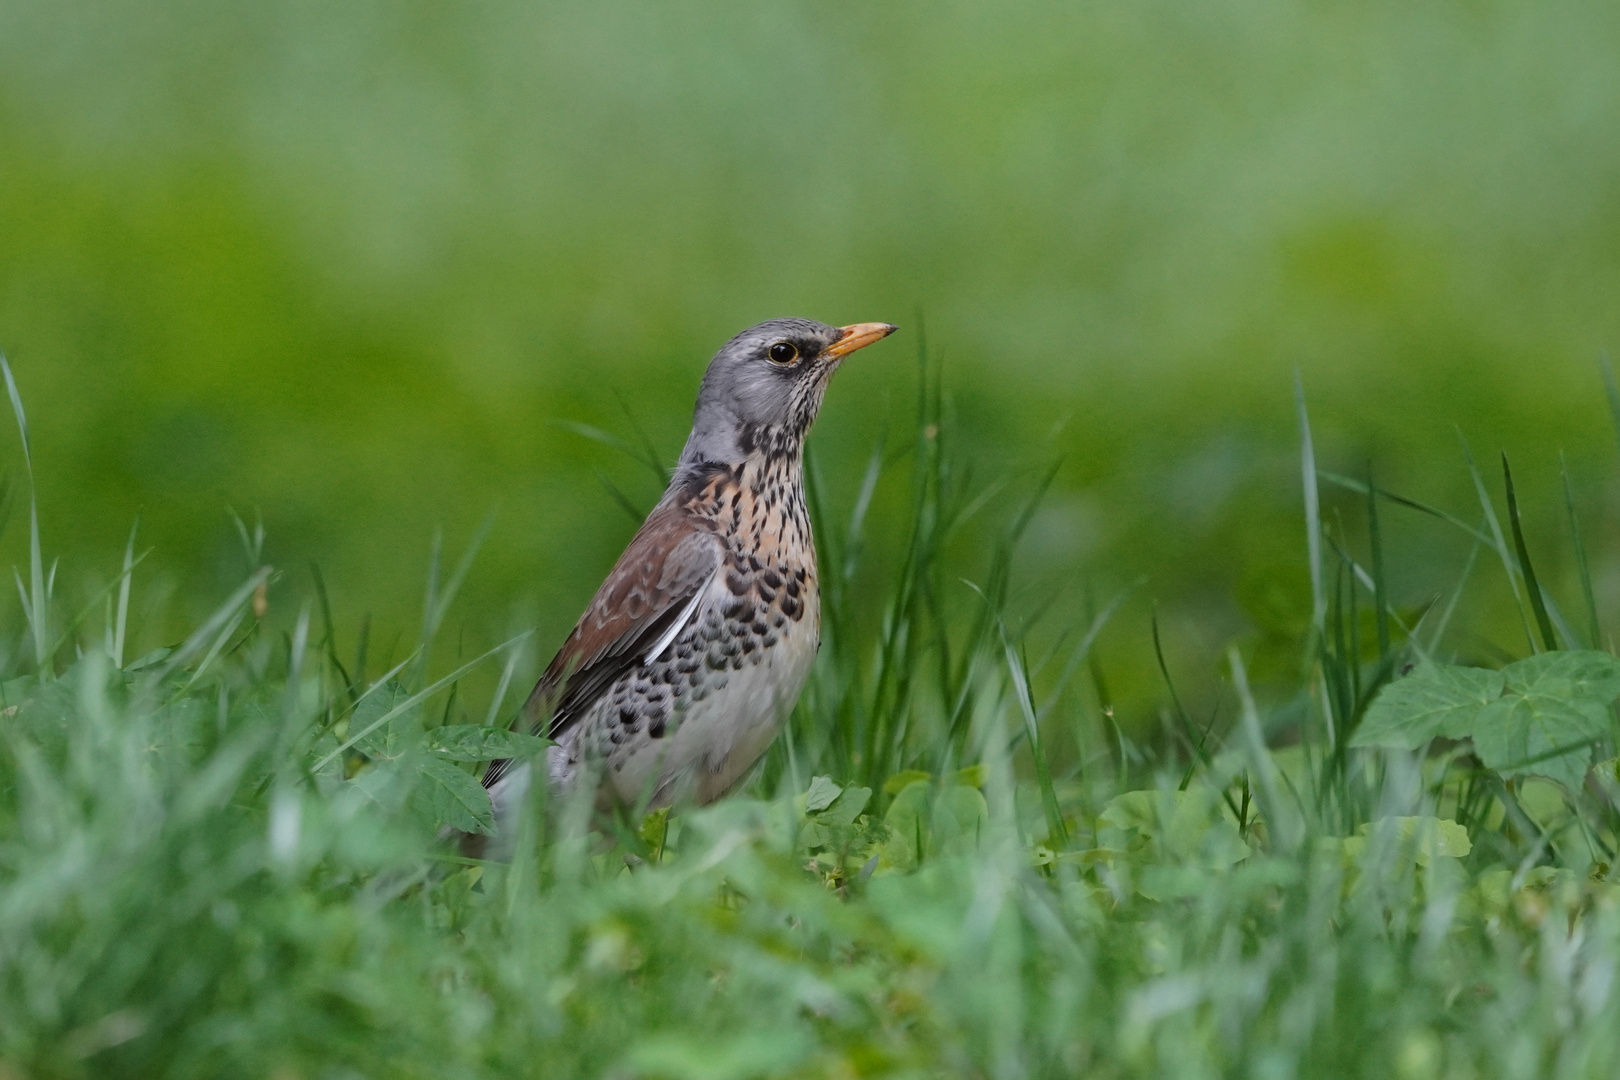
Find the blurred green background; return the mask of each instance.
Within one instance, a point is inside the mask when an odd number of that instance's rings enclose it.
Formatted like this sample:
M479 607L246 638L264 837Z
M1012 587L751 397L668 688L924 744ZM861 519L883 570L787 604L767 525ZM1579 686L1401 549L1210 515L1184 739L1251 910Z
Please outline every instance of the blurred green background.
M1607 606L1617 599L1615 455L1597 359L1620 325L1620 5L1592 2L1209 0L1201 3L483 2L113 4L8 0L0 8L0 336L31 412L45 540L75 601L111 574L136 513L155 556L139 571L153 639L186 626L247 568L227 508L264 517L268 560L288 572L271 601L283 620L309 595L309 562L325 571L341 627L373 612L378 640L414 633L434 530L455 554L494 508L496 520L453 620L465 648L532 624L549 655L634 527L597 473L645 508L658 494L652 472L568 426L582 422L634 440L638 426L666 461L678 451L705 361L731 333L769 316L896 321L906 332L848 365L833 388L813 443L842 516L880 432L906 441L923 327L954 403L956 445L985 481L1063 466L1022 551L1028 580L1079 604L1147 576L1103 646L1131 701L1153 698L1146 606L1159 600L1179 657L1218 657L1227 640L1283 631L1306 617L1293 372L1304 382L1324 467L1361 474L1474 520L1478 511L1456 436L1466 434L1494 486L1496 451L1513 455L1537 553L1560 588L1569 582L1557 454L1566 452ZM1460 533L1390 512L1390 568L1398 603L1417 604L1450 584L1467 550ZM1506 607L1479 599L1494 646L1522 649ZM877 521L905 506L902 477L880 488ZM26 538L14 519L0 556L21 563Z

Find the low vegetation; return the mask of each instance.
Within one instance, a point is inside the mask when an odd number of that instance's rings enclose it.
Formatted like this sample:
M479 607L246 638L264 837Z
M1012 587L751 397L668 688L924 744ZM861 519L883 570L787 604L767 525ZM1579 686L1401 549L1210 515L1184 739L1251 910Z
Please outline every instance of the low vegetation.
M1302 553L1314 599L1294 685L1256 697L1239 648L1230 651L1222 715L1198 719L1183 709L1163 653L1167 732L1156 739L1114 725L1092 659L1114 607L1070 631L1041 629L1037 603L1014 587L1014 551L1042 491L1032 483L970 583L958 582L947 550L984 495L955 468L936 388L924 390L913 447L875 452L866 496L882 469L910 468L914 487L905 557L874 620L858 619L849 592L860 563L867 496L837 513L817 499L827 590L825 655L787 733L743 792L707 809L600 816L581 798L535 799L501 861L463 859L447 833L491 827L476 762L540 752L543 741L503 731L516 706L517 640L442 673L428 658L457 581L430 589L417 649L380 669L311 603L282 634L263 618L269 569L256 570L182 643L126 657L137 546L91 608L63 612L35 525L31 568L18 576L24 617L0 700L0 1077L659 1077L682 1078L941 1076L1545 1077L1611 1075L1620 1067L1620 888L1609 881L1620 829L1614 702L1620 677L1587 585L1570 620L1534 573L1504 462L1504 511L1479 473L1479 525L1316 467L1304 418ZM1491 668L1456 662L1456 581L1416 611L1388 604L1378 517L1395 507L1467 532L1523 612L1523 657ZM1365 561L1319 510L1324 483L1366 501ZM469 671L494 672L487 701L462 690ZM243 528L250 565L263 538Z

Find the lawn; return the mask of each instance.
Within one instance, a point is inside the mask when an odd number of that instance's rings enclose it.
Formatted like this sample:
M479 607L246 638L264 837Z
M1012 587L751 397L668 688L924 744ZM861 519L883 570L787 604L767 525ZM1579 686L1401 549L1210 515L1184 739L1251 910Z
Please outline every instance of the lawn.
M360 627L334 626L322 591L279 624L280 571L262 566L263 534L244 522L241 583L181 642L133 656L145 560L136 535L107 587L82 608L66 606L27 491L30 551L0 707L0 1077L654 1077L687 1078L926 1076L1546 1077L1612 1075L1620 1065L1620 888L1608 881L1620 830L1614 701L1620 689L1572 508L1567 537L1526 536L1508 470L1467 461L1479 502L1449 510L1318 468L1301 403L1296 571L1311 582L1310 609L1280 675L1250 685L1254 638L1240 639L1214 673L1213 713L1190 716L1155 621L1161 729L1117 725L1096 651L1124 597L1098 597L1088 622L1055 627L1041 591L1019 585L1020 539L1044 497L1044 478L973 477L962 466L947 411L925 381L913 435L873 454L863 497L836 505L813 483L827 595L823 657L789 728L742 791L704 810L600 815L579 798L534 799L502 860L464 859L446 830L490 827L477 762L539 751L541 740L504 732L520 701L525 634L478 653L444 631L473 556L430 572L419 641L384 649ZM1396 514L1466 537L1471 552L1410 609L1389 603L1384 534ZM1513 656L1485 657L1459 616L1472 592L1506 596L1525 632ZM1561 597L1537 580L1531 550L1566 543L1584 585ZM873 597L862 553L873 530L898 538L903 555ZM869 518L869 493L881 474L899 476L913 496L889 521ZM966 528L993 503L995 527Z

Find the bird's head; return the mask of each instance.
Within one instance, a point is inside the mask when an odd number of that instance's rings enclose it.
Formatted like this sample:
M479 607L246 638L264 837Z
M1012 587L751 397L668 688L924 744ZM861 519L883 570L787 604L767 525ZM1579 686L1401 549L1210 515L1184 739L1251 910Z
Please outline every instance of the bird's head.
M680 461L683 467L707 462L736 463L756 454L796 456L817 414L831 376L849 354L896 331L896 326L877 322L838 327L807 319L785 318L764 322L737 335L723 346L710 363L699 392L692 431Z

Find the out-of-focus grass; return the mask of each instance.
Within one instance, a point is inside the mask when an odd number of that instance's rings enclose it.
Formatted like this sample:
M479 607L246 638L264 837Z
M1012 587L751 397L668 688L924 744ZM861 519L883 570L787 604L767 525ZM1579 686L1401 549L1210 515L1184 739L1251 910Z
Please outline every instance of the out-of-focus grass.
M830 496L852 501L876 435L903 415L913 387L907 354L925 327L954 395L959 445L986 471L1062 465L1024 540L1042 590L1062 582L1072 616L1149 574L1103 651L1127 726L1153 724L1147 604L1156 598L1172 650L1214 663L1228 629L1287 635L1303 611L1298 577L1275 573L1292 554L1290 369L1301 368L1318 415L1324 463L1444 502L1469 498L1452 424L1484 451L1507 446L1525 479L1527 517L1544 533L1557 522L1556 453L1566 450L1588 516L1608 505L1585 480L1608 449L1590 371L1614 327L1619 21L1612 3L1355 5L1227 0L1211 4L799 5L574 3L209 5L181 0L132 8L16 0L0 10L0 339L41 411L42 497L67 586L84 590L140 510L171 600L149 590L151 645L181 633L238 574L236 533L222 507L263 512L281 581L272 619L297 611L319 560L345 625L372 611L380 649L409 628L435 528L458 549L494 505L500 510L457 617L479 641L537 624L558 640L633 526L592 476L597 468L644 506L657 481L557 421L646 434L666 462L681 441L701 363L726 336L764 316L895 320L906 333L841 373L816 439ZM1464 550L1415 544L1389 580L1395 602L1413 605ZM883 530L869 539L875 577L902 556ZM879 484L873 505L891 515L910 499L903 484ZM1600 553L1594 587L1612 605L1618 578ZM1473 623L1501 643L1514 625L1500 610Z
M925 391L907 456L873 459L913 496L892 518L817 494L828 594L826 654L789 730L742 793L702 811L595 819L588 798L540 797L526 809L504 862L461 859L440 830L488 822L470 762L506 738L498 725L515 709L511 640L480 661L507 674L490 701L466 688L444 647L459 572L436 572L419 641L395 650L390 668L312 603L280 634L261 619L267 569L254 570L184 641L142 656L115 656L141 606L113 584L83 622L53 597L52 563L37 542L0 699L0 1074L9 1077L599 1076L705 1078L952 1075L1542 1077L1609 1075L1620 1062L1620 891L1609 881L1620 821L1612 715L1579 751L1600 763L1566 786L1540 760L1488 769L1465 741L1418 740L1419 752L1355 747L1371 703L1385 701L1384 728L1405 731L1380 690L1414 665L1475 655L1451 591L1514 593L1527 627L1544 623L1528 594L1543 542L1482 478L1480 546L1513 587L1451 567L1439 602L1415 613L1389 604L1385 576L1404 556L1386 533L1396 509L1470 536L1469 519L1421 510L1385 488L1320 472L1309 442L1294 464L1310 505L1294 557L1315 601L1293 648L1293 680L1257 702L1247 677L1254 645L1229 651L1217 716L1185 715L1182 694L1164 688L1165 737L1137 738L1112 723L1092 647L1119 607L1103 596L1091 621L1043 632L1054 610L1009 587L1023 521L1013 514L990 549L964 558L952 536L995 477L971 479L937 394ZM1562 652L1530 637L1514 653L1584 661L1613 692L1619 665L1564 616L1581 605L1553 587L1542 605ZM846 605L869 530L893 532L907 557L878 597L881 620L854 619ZM1536 710L1587 709L1593 689L1544 686ZM1329 485L1360 499L1371 531L1347 530ZM1014 488L1015 505L1039 506L1040 479ZM1173 650L1148 661L1170 678L1184 663ZM245 563L258 565L260 538L245 526ZM943 590L969 572L966 597Z

